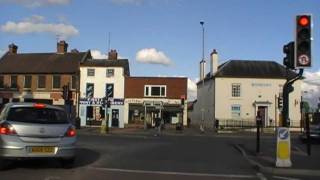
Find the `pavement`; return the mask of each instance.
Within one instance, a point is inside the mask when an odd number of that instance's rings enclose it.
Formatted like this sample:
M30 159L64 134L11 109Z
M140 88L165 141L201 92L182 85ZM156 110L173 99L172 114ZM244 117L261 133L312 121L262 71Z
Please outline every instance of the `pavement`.
M298 134L296 134L291 137L291 158L292 166L285 168L280 168L275 166L276 158L276 138L262 138L260 144L260 151L258 154L256 151L256 141L250 142L242 142L235 145L236 149L256 168L261 172L265 173L283 175L288 175L315 176L320 177L320 168L319 164L320 160L320 143L314 141L311 146L311 155L307 154L306 146L299 138Z
M306 149L306 145L301 142L298 137L299 133L295 132L291 134L291 149L292 147L291 155L292 167L284 168L275 167L276 155L276 139L274 136L274 131L266 131L261 135L260 152L256 152L255 132L247 131L223 131L215 132L211 129L206 131L203 133L197 128L185 128L181 131L178 131L174 128L170 127L163 130L160 136L191 136L214 137L235 136L239 137L239 142L233 144L236 149L240 152L242 156L246 158L248 162L258 170L264 173L282 175L313 176L320 177L320 168L319 164L320 160L320 143L313 143L312 146L311 156L308 155ZM87 135L91 134L105 136L130 136L134 137L139 136L148 137L156 135L156 129L149 129L145 130L142 128L110 128L107 134L100 134L100 128L86 127L78 130L78 133ZM242 137L246 137L246 140L241 140ZM247 139L251 137L251 141Z

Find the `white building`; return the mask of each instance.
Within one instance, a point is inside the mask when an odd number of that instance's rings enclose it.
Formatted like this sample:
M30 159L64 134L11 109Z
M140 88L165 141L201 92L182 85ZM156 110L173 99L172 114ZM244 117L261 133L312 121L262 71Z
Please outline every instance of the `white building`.
M117 53L115 50L111 50L109 53L108 59L90 59L85 61L81 63L80 68L80 96L79 115L81 119L81 126L90 126L101 125L102 119L106 118L104 108L102 108L103 98L107 96L109 98L111 105L108 109L109 119L109 127L115 127L124 128L124 95L125 77L130 75L128 59L117 59Z
M279 126L279 117L281 110L278 106L278 97L282 95L282 88L286 80L287 73L291 77L297 74L292 71L287 71L285 67L273 61L260 61L238 60L230 60L218 66L218 55L215 50L211 53L210 64L210 72L204 77L197 83L197 100L193 105L193 111L190 113L191 123L196 124L204 123L206 127L213 127L215 120L219 120L219 125L223 125L227 124L240 126L251 125L255 125L255 118L258 111L262 114L263 122L264 126ZM289 115L291 126L300 126L301 79L294 83L294 90L289 97ZM205 69L202 63L199 69Z

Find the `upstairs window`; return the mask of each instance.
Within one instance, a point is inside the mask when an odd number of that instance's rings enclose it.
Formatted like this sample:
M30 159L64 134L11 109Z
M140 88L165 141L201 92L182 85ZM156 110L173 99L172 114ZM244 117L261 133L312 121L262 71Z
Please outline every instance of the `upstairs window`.
M32 80L32 76L30 75L26 75L24 78L24 88L27 89L31 89Z
M0 76L0 88L4 88L4 76Z
M87 76L95 76L95 69L87 69Z
M232 84L232 97L240 97L241 95L241 85L239 84Z
M106 77L113 77L114 75L114 69L107 69L106 72Z
M144 92L144 96L149 97L166 97L166 86L162 85L146 85L145 88Z
M76 76L72 76L71 79L71 89L76 89L76 86L77 82L76 84L77 77Z
M61 77L56 75L54 77L53 75L52 82L52 88L55 89L60 89L61 85L60 82L61 84Z
M46 84L46 76L42 75L41 75L39 76L38 77L38 89L44 89Z
M16 89L17 87L17 77L18 76L14 75L12 76L11 77L10 82L10 86L12 89Z

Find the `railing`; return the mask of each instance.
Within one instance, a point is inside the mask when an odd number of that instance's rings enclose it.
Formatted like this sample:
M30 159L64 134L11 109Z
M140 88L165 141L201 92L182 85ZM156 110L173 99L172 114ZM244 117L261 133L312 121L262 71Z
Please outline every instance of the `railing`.
M255 128L256 126L256 122L253 120L234 120L230 119L228 120L219 120L218 125L219 125L219 129L230 128ZM290 127L296 127L296 128L300 127L300 121L290 121ZM263 125L263 127L275 127L276 125L276 123L274 121L266 125Z

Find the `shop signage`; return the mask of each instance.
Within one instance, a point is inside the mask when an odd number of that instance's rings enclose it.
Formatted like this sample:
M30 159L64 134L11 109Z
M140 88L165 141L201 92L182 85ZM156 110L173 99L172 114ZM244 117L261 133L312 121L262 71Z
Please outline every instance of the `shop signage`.
M80 98L80 104L85 105L94 105L99 106L103 104L103 102L104 98ZM124 99L120 98L109 98L111 105L124 105Z

